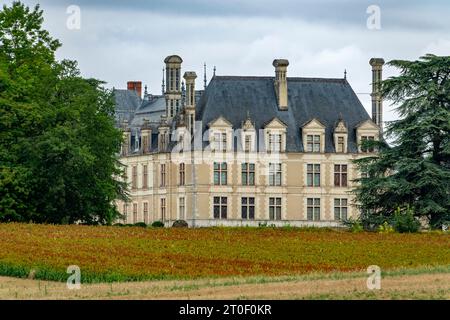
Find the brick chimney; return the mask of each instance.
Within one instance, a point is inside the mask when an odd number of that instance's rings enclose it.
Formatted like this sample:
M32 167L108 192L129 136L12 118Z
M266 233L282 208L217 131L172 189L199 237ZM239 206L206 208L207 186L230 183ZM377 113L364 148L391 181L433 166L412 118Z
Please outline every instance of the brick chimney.
M127 84L127 89L129 90L136 91L137 95L142 98L142 82L140 81L128 81Z

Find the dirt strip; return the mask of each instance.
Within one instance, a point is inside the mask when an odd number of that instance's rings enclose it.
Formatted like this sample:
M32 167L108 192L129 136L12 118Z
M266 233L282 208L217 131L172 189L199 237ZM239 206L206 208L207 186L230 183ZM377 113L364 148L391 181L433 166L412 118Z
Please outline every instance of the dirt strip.
M65 283L13 278L9 277L0 277L0 299L343 299L450 299L450 274L446 273L390 276L381 279L381 290L369 290L366 285L367 277L363 276L337 280L329 279L310 280L286 279L287 280L278 279L274 282L260 283L245 283L229 285L230 279L178 281L161 281L89 284L82 284L80 290L69 290Z

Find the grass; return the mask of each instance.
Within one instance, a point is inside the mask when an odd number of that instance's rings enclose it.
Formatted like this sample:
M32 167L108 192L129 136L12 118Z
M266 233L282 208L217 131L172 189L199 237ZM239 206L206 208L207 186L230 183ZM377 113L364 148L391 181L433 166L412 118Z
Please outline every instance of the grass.
M68 277L66 270L69 265L79 265L83 283L151 280L227 278L230 286L239 281L258 283L279 278L284 280L299 277L322 278L329 274L335 277L362 276L369 265L378 265L384 274L450 272L450 235L439 233L403 234L353 233L344 231L324 229L278 228L224 228L172 229L131 227L69 226L15 224L0 224L0 275L26 278L32 271L34 279L66 281Z

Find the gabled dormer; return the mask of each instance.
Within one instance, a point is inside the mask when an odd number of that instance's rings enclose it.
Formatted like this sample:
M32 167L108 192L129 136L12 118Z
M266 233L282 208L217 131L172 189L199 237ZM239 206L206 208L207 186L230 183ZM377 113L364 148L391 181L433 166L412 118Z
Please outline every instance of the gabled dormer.
M356 125L356 133L358 148L358 152L367 153L375 152L374 148L365 149L367 148L361 148L361 144L363 140L379 140L380 131L380 127L376 124L370 119L368 119Z
M227 119L220 115L218 118L212 121L208 124L209 130L209 139L210 143L211 151L227 151L232 149L232 138L233 130L232 125Z
M170 129L169 125L168 125L165 117L163 118L162 116L161 123L158 128L158 151L161 152L166 152L168 149L169 141L170 141L169 137L170 133Z
M335 126L333 136L334 140L334 144L336 153L347 153L348 151L348 146L347 148L348 142L348 131L347 127L345 123L342 119L339 119Z
M141 152L144 154L149 153L151 148L151 137L152 133L150 125L148 119L144 119L143 124L141 127Z
M255 151L256 135L256 130L253 123L248 115L246 120L242 122L241 135L241 141L242 151L247 152L251 152Z
M302 139L304 147L304 151L306 152L321 153L325 153L325 125L320 121L316 117L304 123L301 127Z
M279 118L275 117L264 125L264 132L266 151L269 152L284 152L286 149L286 137L287 125L282 121Z

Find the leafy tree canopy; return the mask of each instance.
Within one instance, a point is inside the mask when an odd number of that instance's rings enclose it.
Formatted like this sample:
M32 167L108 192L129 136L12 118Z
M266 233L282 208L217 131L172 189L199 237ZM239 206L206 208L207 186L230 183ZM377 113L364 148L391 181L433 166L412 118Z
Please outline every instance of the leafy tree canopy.
M122 174L117 155L122 138L120 131L115 129L113 120L114 104L111 92L102 87L103 81L82 78L75 61L56 61L55 52L61 45L59 41L52 38L48 32L42 28L43 14L38 5L32 9L19 2L13 2L10 7L4 5L0 12L0 221L31 221L41 223L110 223L120 215L114 205L114 199L126 197L124 184L117 179Z

